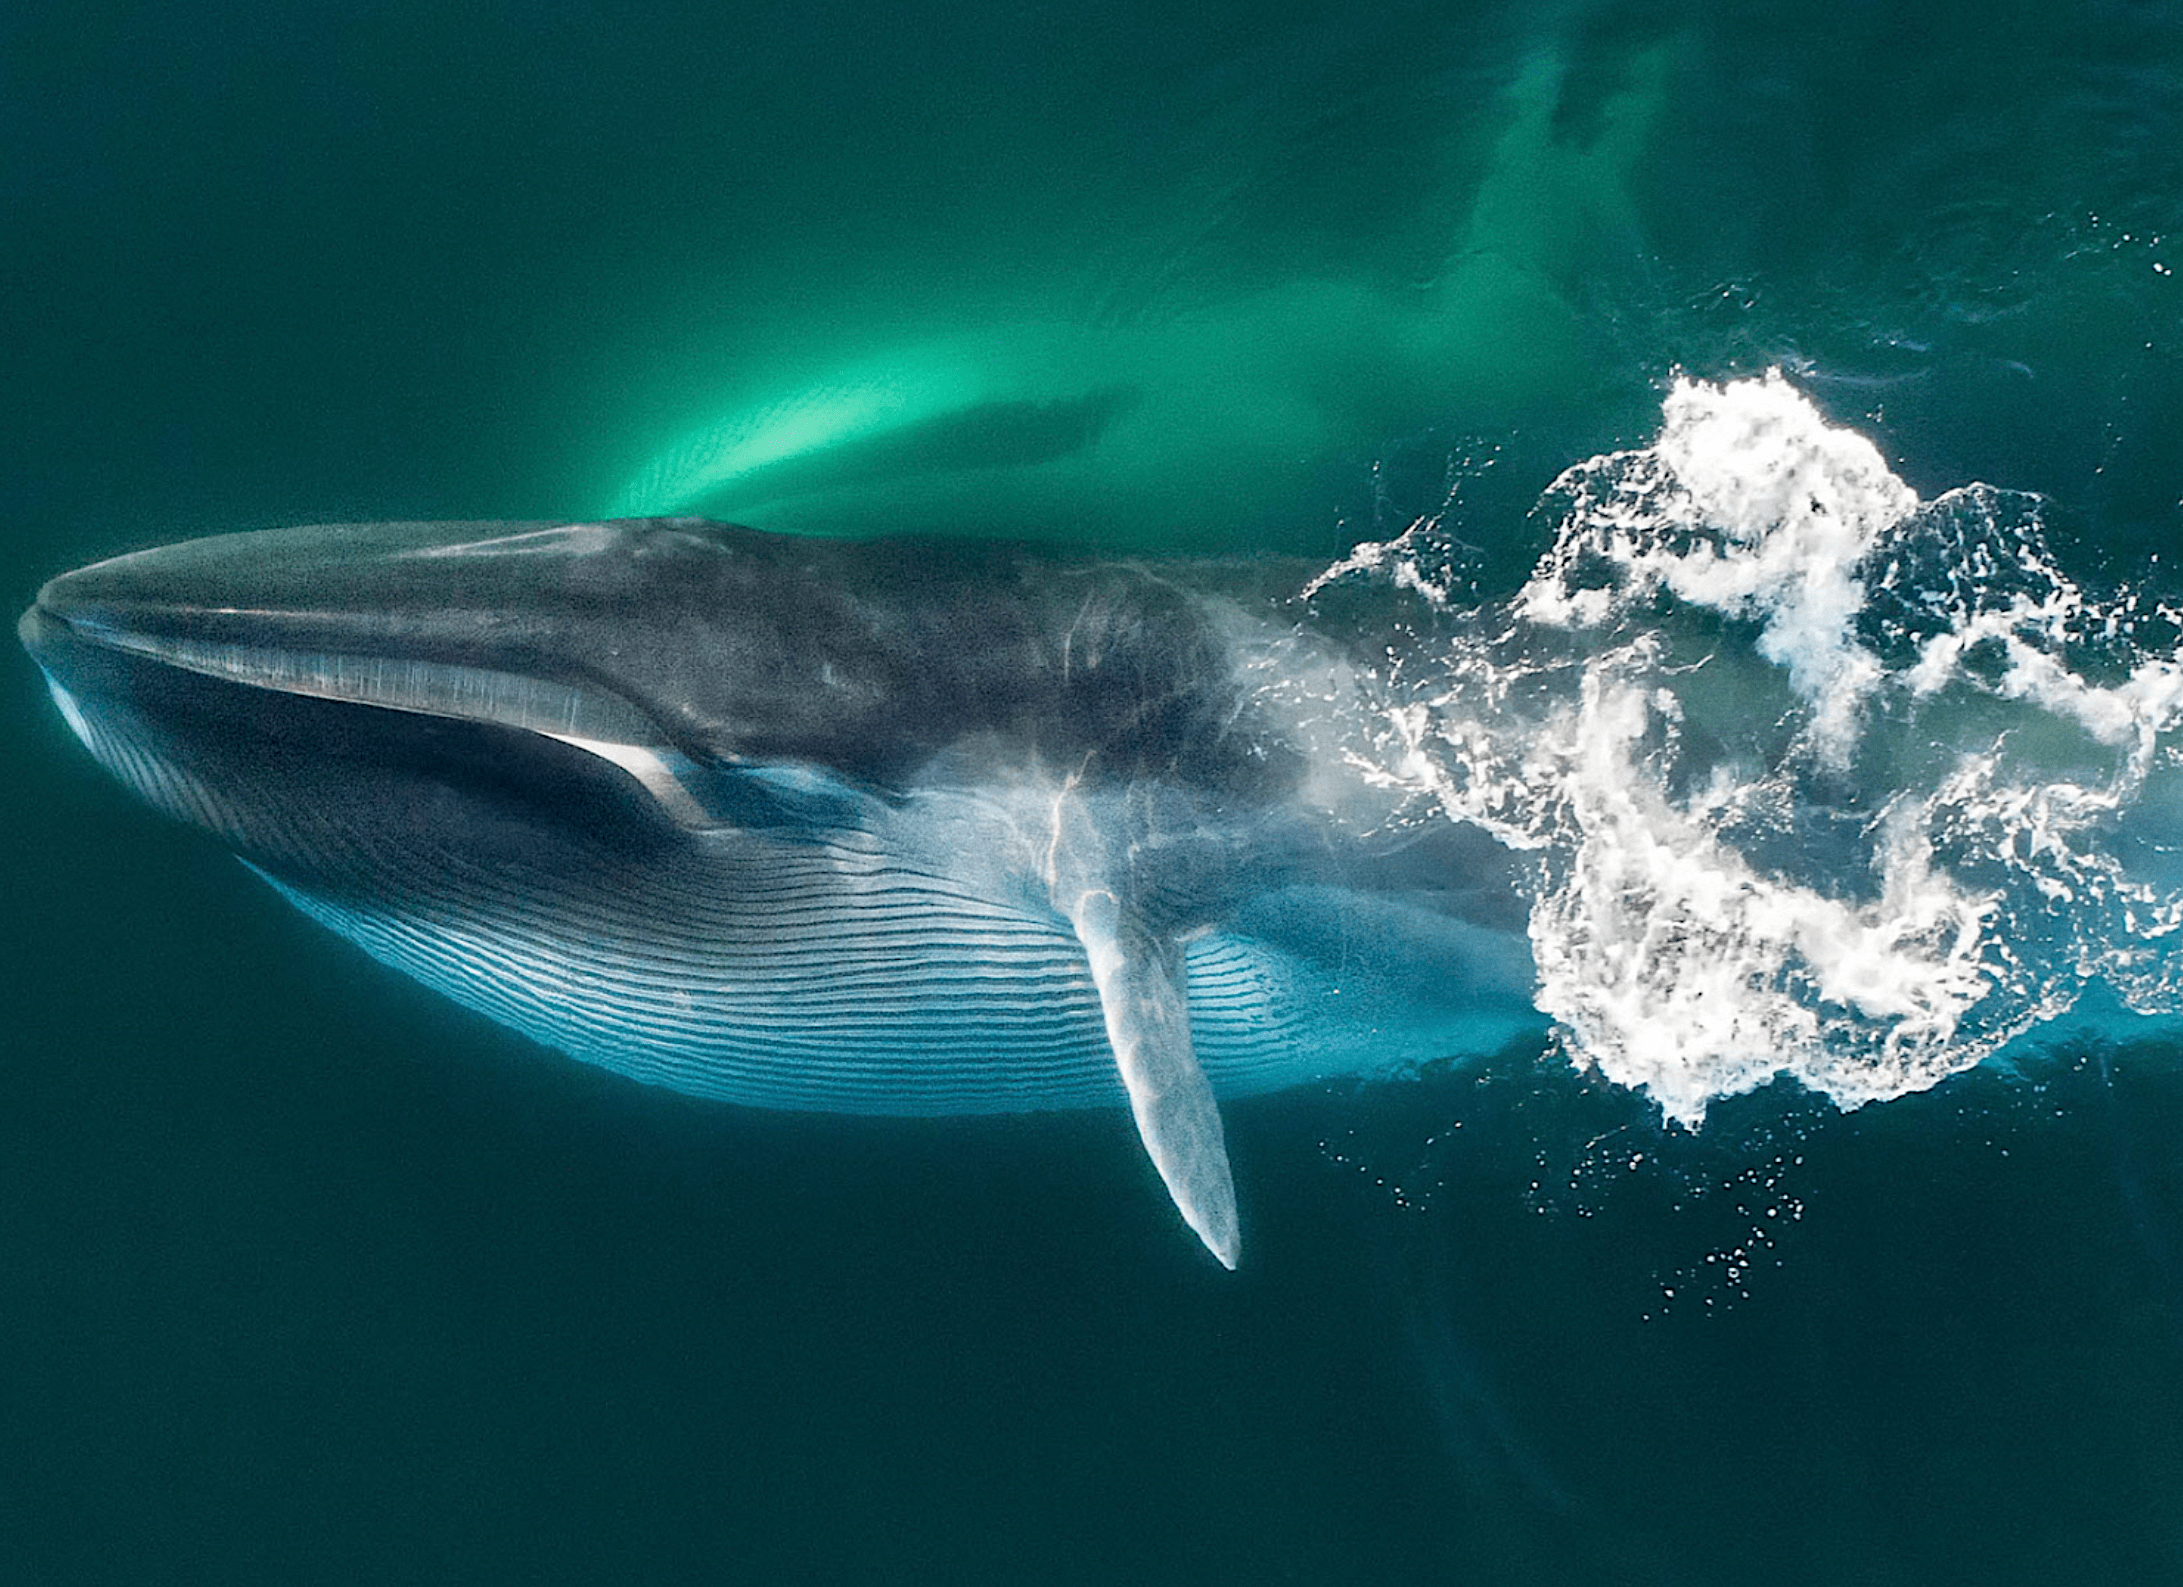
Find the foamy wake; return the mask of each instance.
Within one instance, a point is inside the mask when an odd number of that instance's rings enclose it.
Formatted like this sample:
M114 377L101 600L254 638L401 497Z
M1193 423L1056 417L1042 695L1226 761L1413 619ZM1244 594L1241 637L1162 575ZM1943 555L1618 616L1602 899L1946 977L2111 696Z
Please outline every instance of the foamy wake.
M1652 447L1593 459L1564 473L1541 505L1558 523L1553 546L1512 601L1463 611L1446 576L1452 543L1433 520L1336 564L1312 591L1378 592L1413 609L1348 758L1369 780L1492 831L1533 860L1530 928L1539 1000L1574 1055L1695 1125L1710 1102L1786 1074L1848 1106L1926 1088L2069 1008L2095 980L2146 1014L2183 1005L2183 869L2178 734L2183 708L2177 613L2126 593L2096 600L2061 571L2042 540L2038 499L1974 485L1922 503L1862 436L1832 427L1778 374L1719 386L1679 379Z

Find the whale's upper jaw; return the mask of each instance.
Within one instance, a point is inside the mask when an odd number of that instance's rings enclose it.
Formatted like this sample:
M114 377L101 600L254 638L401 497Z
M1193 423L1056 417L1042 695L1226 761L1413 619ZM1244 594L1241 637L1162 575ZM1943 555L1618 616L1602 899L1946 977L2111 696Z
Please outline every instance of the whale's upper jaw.
M111 580L84 580L72 574L49 584L19 624L19 634L33 654L46 659L71 644L135 658L149 664L259 690L453 719L487 722L560 736L657 741L665 734L648 713L578 670L490 663L477 646L408 644L400 622L352 614L159 599L145 590L117 596L100 587Z
M117 557L51 580L18 625L19 637L44 668L80 737L86 729L66 679L88 661L153 681L140 692L172 695L182 679L196 678L251 691L533 735L597 757L625 774L676 826L721 826L699 765L677 745L672 729L592 667L579 644L547 642L569 631L546 611L497 610L490 605L511 557L571 556L600 541L596 526L493 525L482 540L462 525L369 525L221 537ZM471 563L434 578L431 561L464 557Z
M588 601L606 618L609 606L569 573L612 537L613 525L320 525L213 537L111 558L50 580L18 627L25 644L42 659L74 643L261 690L542 730L663 734L665 726L617 685L609 666L615 646L573 615Z

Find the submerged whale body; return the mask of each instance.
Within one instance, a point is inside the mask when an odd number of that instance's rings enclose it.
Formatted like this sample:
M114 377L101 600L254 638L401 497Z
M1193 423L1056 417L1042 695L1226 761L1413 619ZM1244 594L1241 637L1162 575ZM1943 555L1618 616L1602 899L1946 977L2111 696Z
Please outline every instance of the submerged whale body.
M1216 1257L1233 1267L1240 1233L1217 1100L1487 1049L1538 1023L1504 855L1465 828L1388 822L1327 737L1353 670L1340 645L1299 625L1286 604L1310 570L1267 563L1111 563L983 542L797 540L687 518L588 523L331 525L220 536L117 557L47 584L19 628L69 726L105 767L155 808L216 836L308 915L447 996L572 1056L687 1093L776 1108L904 1115L1127 1104L1174 1204Z

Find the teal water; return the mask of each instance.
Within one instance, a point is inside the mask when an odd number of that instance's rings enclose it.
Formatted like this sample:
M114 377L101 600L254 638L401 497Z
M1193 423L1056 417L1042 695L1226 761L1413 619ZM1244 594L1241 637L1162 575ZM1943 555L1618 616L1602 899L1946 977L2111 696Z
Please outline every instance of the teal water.
M220 852L154 822L80 755L25 661L7 691L10 1034L0 1079L0 1581L1007 1581L2172 1582L2183 1568L2183 1048L2092 1006L2070 1039L1847 1114L1786 1081L1714 1103L1696 1134L1560 1051L1515 1050L1389 1086L1283 1095L1229 1110L1252 1256L1232 1277L1176 1237L1124 1125L1095 1115L905 1124L743 1113L634 1088L531 1049L313 933ZM943 527L1128 545L1342 553L1440 512L1486 597L1520 585L1556 530L1534 503L1564 468L1654 438L1674 373L1718 381L1775 369L1927 497L1972 481L2038 494L2043 530L2071 575L2173 595L2183 513L2183 21L2174 6L1119 8L689 8L640 20L556 3L517 8L17 7L0 21L0 350L13 590L121 548L288 521L698 510L807 533Z

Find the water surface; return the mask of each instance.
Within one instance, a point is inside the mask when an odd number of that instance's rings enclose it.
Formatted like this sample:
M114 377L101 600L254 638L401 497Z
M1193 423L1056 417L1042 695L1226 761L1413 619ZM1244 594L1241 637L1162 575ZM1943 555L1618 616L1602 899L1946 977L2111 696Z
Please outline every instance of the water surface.
M1051 1581L2168 1582L2183 1561L2183 1046L2164 1033L2174 740L2159 700L2183 507L2183 19L2172 6L1626 6L691 8L639 20L556 4L318 10L24 5L0 25L0 194L11 217L0 317L14 594L92 557L185 535L309 520L702 511L809 533L945 527L1134 547L1382 555L1322 597L1405 611L1429 734L1379 745L1421 794L1540 842L1568 948L1543 993L1570 1035L1365 1089L1294 1093L1230 1110L1252 1258L1229 1277L1177 1234L1119 1117L887 1123L708 1108L558 1062L312 933L227 858L151 821L78 754L26 662L8 692L12 1034L0 1072L0 1557L21 1581ZM1774 889L1796 929L1700 940L1763 1012L1725 1034L1660 982L1603 975L1620 888L1582 794L1650 787L1696 849ZM1829 542L1792 497L1719 544L1795 553L1741 596L1642 572L1736 514L1663 478L1679 396L1718 418L1778 401L1767 458L1802 459L1865 538ZM1531 783L1515 744L1585 695L1642 706L1608 782ZM1472 613L1544 609L1606 581L1629 598L1512 656ZM1813 968L1819 940L1883 946L1855 997ZM1829 569L1864 592L1846 627L1785 593ZM1493 715L1476 685L1552 654L1540 691ZM1931 662L2015 591L2045 611ZM2119 737L2069 705L2142 682ZM2071 828L1998 796L2112 799Z

